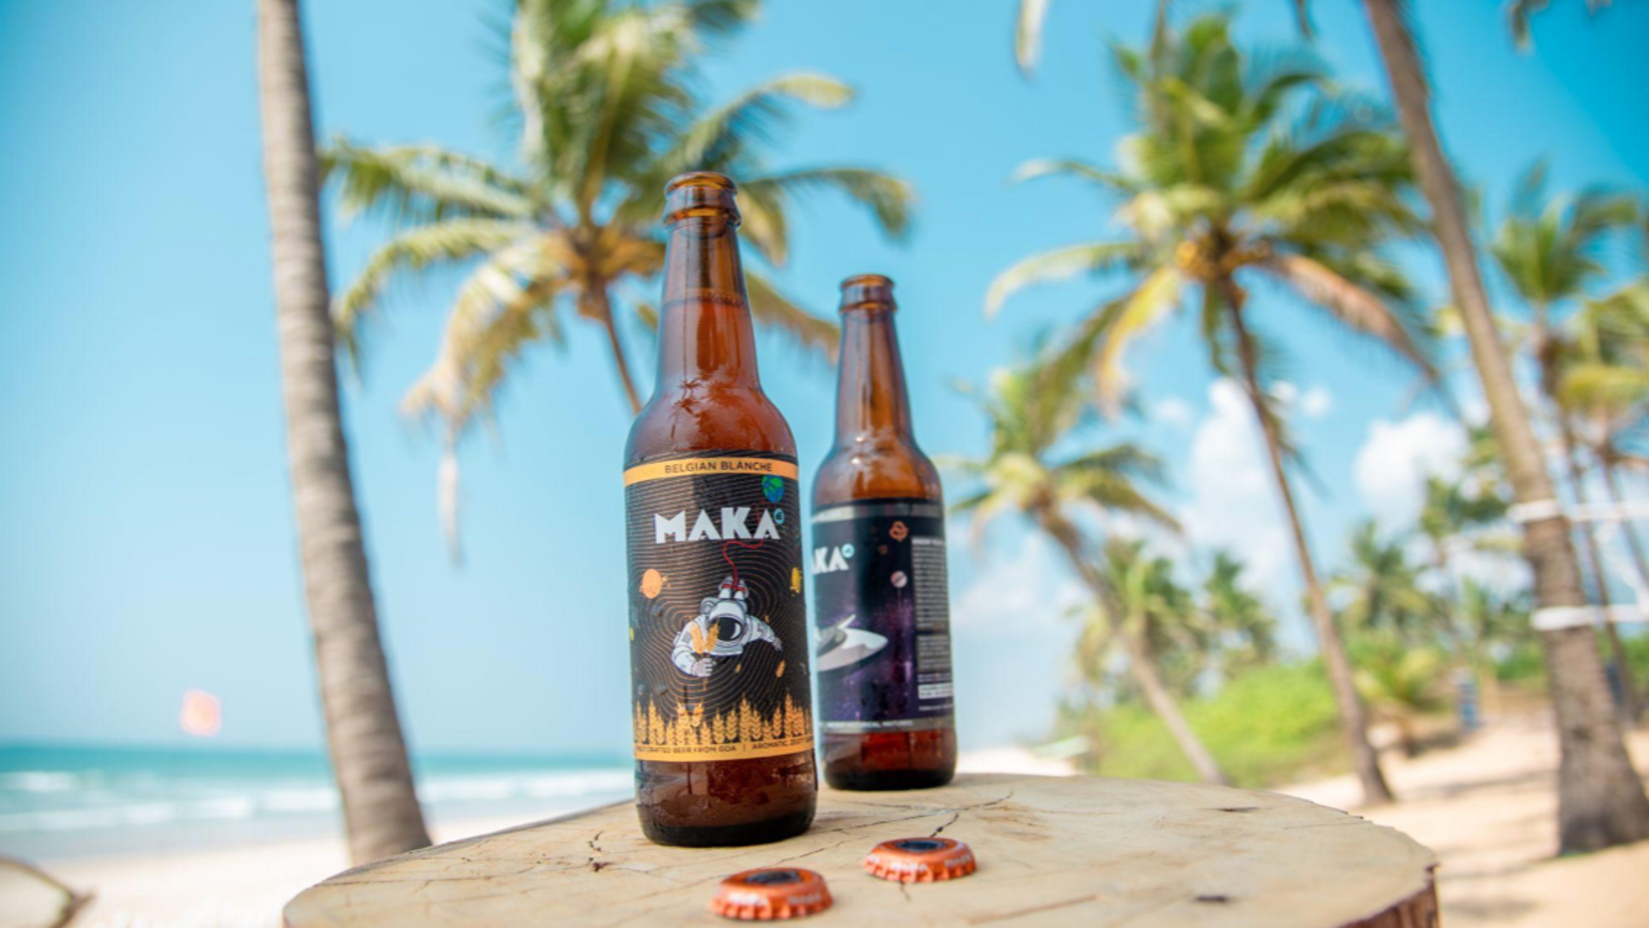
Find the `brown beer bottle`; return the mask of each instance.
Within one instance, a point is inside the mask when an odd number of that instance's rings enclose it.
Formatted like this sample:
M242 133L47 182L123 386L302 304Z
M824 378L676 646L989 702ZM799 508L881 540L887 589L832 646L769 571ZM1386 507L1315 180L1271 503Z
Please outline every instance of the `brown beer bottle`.
M693 173L674 178L666 188L667 253L654 394L631 428L625 474L633 711L638 811L645 834L656 843L687 846L728 846L774 841L802 833L813 820L817 790L809 668L811 660L803 589L800 504L794 441L789 426L762 390L757 372L752 322L738 248L735 185L721 174Z
M842 282L842 337L834 447L819 468L813 490L811 566L817 615L817 662L825 776L832 787L865 790L924 788L944 785L953 778L956 761L942 490L937 470L916 444L894 321L893 281L879 275L859 275Z

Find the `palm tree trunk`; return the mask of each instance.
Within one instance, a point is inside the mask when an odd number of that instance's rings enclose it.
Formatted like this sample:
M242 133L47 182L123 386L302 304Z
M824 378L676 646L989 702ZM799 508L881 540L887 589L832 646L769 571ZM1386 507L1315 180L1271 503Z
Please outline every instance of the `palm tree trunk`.
M1351 753L1353 765L1361 785L1365 804L1391 803L1395 798L1380 769L1378 754L1368 738L1367 711L1356 688L1352 668L1322 588L1283 461L1279 437L1265 401L1259 377L1256 351L1242 311L1243 295L1232 280L1222 281L1223 296L1238 339L1238 351L1248 394L1259 421L1274 480L1284 508L1310 612Z
M597 306L602 324L608 338L616 370L631 408L632 415L640 413L643 403L635 385L621 337L614 318L609 297L604 284L591 287L591 293Z
M317 168L297 0L258 0L258 64L264 140L263 153L272 232L273 269L290 470L306 602L314 635L317 667L333 769L340 791L352 860L358 864L430 843L417 799L381 644L341 419L332 322L318 206Z
M1621 713L1628 725L1635 724L1639 713L1636 691L1624 645L1615 622L1606 618L1604 625L1611 652L1611 657L1621 689ZM1612 603L1602 550L1594 527L1590 521L1582 523L1581 528L1597 604L1606 613ZM1583 506L1588 502L1584 479L1573 431L1562 409L1553 398L1563 453L1576 503Z
M1106 580L1084 556L1081 538L1075 527L1061 515L1047 507L1038 512L1038 523L1059 545L1080 577L1094 594L1115 638L1122 641L1128 654L1130 671L1152 711L1163 721L1178 746L1205 782L1218 785L1230 785L1230 781L1186 720L1141 643L1125 627L1122 620L1124 610L1119 598Z
M1524 522L1524 548L1534 576L1537 611L1584 605L1580 576L1566 522L1555 508L1554 495L1527 412L1521 400L1483 286L1458 187L1431 120L1428 87L1399 0L1364 0L1425 196L1432 207L1434 228L1444 257L1454 300L1460 312L1518 504L1537 506L1538 515ZM1649 837L1649 800L1631 765L1611 702L1593 630L1583 626L1541 631L1553 704L1560 734L1559 813L1560 848L1564 853L1589 851Z

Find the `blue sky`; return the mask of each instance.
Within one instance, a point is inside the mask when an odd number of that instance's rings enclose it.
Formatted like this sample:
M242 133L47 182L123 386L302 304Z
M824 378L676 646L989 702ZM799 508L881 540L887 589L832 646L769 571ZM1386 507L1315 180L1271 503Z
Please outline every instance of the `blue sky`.
M0 339L0 738L174 742L181 691L201 687L224 698L226 743L291 746L320 743L285 473L253 69L252 3L0 2L0 270L7 294ZM874 164L912 179L922 200L910 242L891 246L856 209L823 197L802 206L784 286L817 309L829 310L840 277L869 269L895 276L919 437L932 454L981 449L984 423L951 383L981 379L1118 286L1085 281L1027 292L988 325L979 310L988 279L1022 255L1105 233L1109 204L1063 181L1008 188L1011 169L1034 156L1108 157L1124 129L1100 41L1144 36L1147 4L1054 2L1042 69L1026 84L1009 61L1010 0L962 4L845 2L777 2L705 75L713 99L784 70L823 70L848 80L861 94L848 110L798 117L774 159L783 165ZM434 509L435 442L396 412L398 397L434 354L451 275L396 290L370 340L364 374L346 394L348 424L383 621L410 738L419 750L626 751L627 715L619 465L629 418L596 335L576 325L566 350L536 350L503 395L495 431L464 446L466 564L446 562ZM1558 187L1597 182L1644 190L1649 172L1649 60L1640 55L1649 6L1626 3L1589 22L1572 1L1536 19L1537 53L1514 54L1496 1L1419 4L1447 141L1471 180L1499 199L1532 158L1551 156ZM503 79L486 20L499 3L401 4L310 4L306 20L320 132L386 142L433 141L507 161L513 146L494 119ZM1289 337L1302 404L1300 432L1326 491L1305 504L1316 548L1332 563L1348 526L1370 510L1401 511L1406 474L1450 440L1447 427L1403 403L1410 377L1282 304L1265 309L1267 331ZM1045 548L1006 527L979 562L958 543L952 567L963 743L976 747L1043 731L1064 673L1072 587ZM1293 571L1275 549L1270 488L1247 486L1252 426L1210 380L1185 330L1168 327L1133 362L1153 421L1113 429L1146 441L1174 465L1174 502L1191 525L1242 550L1275 603L1294 603ZM766 383L796 430L806 479L830 439L831 372L777 341L761 343ZM1318 2L1319 50L1348 82L1384 92L1356 3ZM332 221L327 228L335 286L359 269L383 228ZM1244 37L1273 43L1293 38L1285 3L1256 0L1239 20ZM1416 279L1436 285L1436 260L1419 250L1409 260Z

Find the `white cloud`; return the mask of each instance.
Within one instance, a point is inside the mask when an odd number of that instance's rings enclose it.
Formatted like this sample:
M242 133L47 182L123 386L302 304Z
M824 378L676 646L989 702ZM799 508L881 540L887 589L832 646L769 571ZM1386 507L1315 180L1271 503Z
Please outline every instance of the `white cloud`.
M964 751L1046 738L1058 701L1069 684L1074 641L1081 624L1071 614L1089 599L1066 565L1062 553L1038 532L1021 531L1016 545L998 545L1000 555L985 562L953 600L953 656L957 685L958 729ZM970 576L958 570L954 577Z
M1073 610L1088 600L1084 590L1067 566L1062 553L1040 533L1027 532L1011 556L1000 556L987 561L957 598L953 610L953 621L957 626L987 633L1018 634L1031 627L1042 628L1066 623Z
M1452 479L1460 474L1460 461L1467 448L1467 435L1458 423L1430 411L1422 411L1397 421L1377 420L1370 424L1367 439L1355 458L1353 469L1354 483L1367 509L1388 526L1405 526L1417 517L1423 502L1426 477L1434 476Z
M1289 381L1278 381L1271 385L1271 392L1287 411L1295 411L1307 418L1319 418L1333 409L1333 395L1328 389L1319 385L1314 385L1303 391L1295 384Z
M1153 417L1175 428L1183 428L1189 425L1194 417L1194 412L1189 404L1183 400L1176 397L1169 397L1157 401L1153 404L1151 412Z
M1309 418L1321 418L1333 410L1333 397L1331 392L1321 385L1310 387L1300 399L1299 408L1302 414Z
M1243 393L1231 380L1222 379L1209 386L1209 414L1200 422L1193 436L1186 482L1192 498L1178 513L1186 534L1202 548L1224 548L1245 561L1252 586L1267 593L1279 606L1288 603L1295 584L1291 548L1253 410Z

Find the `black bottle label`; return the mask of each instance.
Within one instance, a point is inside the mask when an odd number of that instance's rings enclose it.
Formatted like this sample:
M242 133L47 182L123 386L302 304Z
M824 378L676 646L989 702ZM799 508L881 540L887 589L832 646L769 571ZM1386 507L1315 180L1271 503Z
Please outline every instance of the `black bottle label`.
M817 604L816 661L820 678L820 721L827 734L935 729L950 726L953 706L945 537L942 504L930 500L894 499L856 502L822 508L814 514L811 566Z
M659 761L710 761L780 755L813 749L796 461L790 457L753 452L702 453L654 459L625 470L634 741L636 759Z

